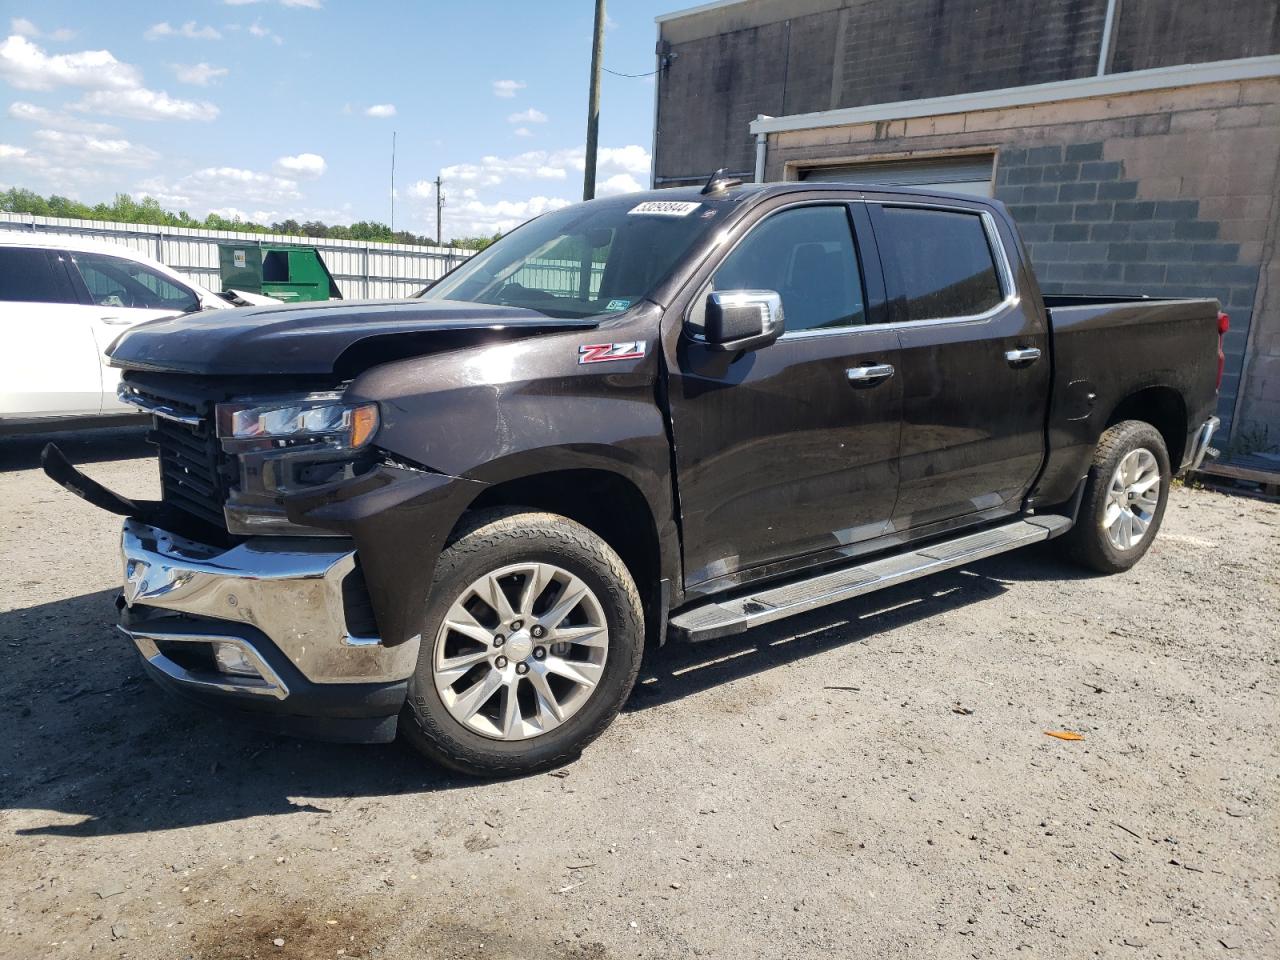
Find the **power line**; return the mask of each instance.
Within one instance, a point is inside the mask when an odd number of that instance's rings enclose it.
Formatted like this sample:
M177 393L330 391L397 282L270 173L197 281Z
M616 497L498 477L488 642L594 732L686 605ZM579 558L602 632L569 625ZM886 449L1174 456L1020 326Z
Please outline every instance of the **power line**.
M656 74L658 70L651 71L644 73L629 74L616 71L602 67L603 72L608 73L615 76L627 78L641 78L651 76Z

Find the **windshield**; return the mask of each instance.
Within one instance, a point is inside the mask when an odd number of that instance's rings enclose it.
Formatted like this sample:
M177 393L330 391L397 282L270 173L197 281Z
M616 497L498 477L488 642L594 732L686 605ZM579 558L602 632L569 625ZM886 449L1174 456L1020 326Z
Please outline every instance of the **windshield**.
M573 206L536 218L479 253L420 295L427 300L441 299L523 307L554 317L579 317L620 312L648 294L668 274L681 256L722 217L718 205L682 200L645 201L624 197Z

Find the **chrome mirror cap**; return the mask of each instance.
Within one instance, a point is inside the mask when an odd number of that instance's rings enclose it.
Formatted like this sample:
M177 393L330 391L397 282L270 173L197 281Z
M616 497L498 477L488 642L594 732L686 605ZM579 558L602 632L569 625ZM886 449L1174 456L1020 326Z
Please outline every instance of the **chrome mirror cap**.
M707 299L705 320L706 342L712 349L730 351L757 349L772 343L781 335L785 328L785 319L781 296L774 290L732 290L711 292Z

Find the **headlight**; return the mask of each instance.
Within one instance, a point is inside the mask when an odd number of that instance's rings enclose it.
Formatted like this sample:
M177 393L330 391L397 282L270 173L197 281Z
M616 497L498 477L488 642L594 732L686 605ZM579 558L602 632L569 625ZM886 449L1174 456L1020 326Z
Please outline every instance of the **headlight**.
M304 443L323 443L331 448L357 449L368 443L377 430L379 422L378 409L376 403L346 404L331 395L256 403L222 403L217 408L218 436L225 441L243 442L250 447L278 447Z

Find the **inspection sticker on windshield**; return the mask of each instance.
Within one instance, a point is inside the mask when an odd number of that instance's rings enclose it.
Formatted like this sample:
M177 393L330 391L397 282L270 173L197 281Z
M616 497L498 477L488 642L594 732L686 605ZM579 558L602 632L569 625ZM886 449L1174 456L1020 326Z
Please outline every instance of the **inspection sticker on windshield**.
M638 215L684 217L694 212L702 205L698 202L686 201L647 201L639 204L628 211L628 215Z
M583 364L644 358L646 347L646 341L631 341L629 342L593 344L579 346L579 363Z

